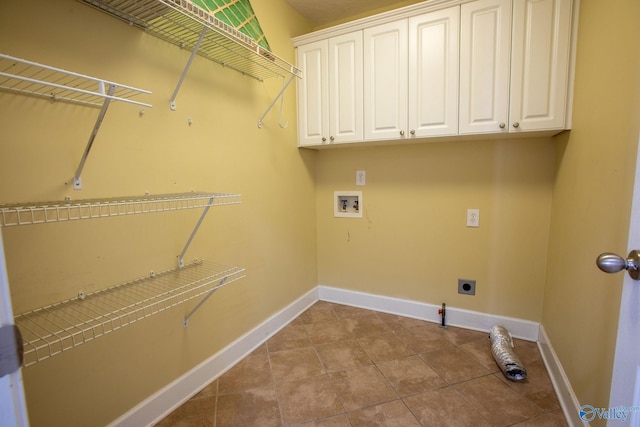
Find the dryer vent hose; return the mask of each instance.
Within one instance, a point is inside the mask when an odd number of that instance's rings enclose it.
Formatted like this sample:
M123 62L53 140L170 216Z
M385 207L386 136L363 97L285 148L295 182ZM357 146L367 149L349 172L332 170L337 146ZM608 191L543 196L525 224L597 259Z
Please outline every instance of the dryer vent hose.
M493 357L507 379L514 381L520 381L526 379L527 375L526 371L522 363L513 350L514 345L511 334L502 326L497 325L491 328L490 333L491 346Z

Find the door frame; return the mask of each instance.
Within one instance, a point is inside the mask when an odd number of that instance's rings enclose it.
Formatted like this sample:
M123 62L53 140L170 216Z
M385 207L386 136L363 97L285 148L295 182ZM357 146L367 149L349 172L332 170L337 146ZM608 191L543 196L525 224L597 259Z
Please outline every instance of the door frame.
M13 373L4 376L0 378L0 425L10 427L26 427L29 425L26 407L26 403L21 372L21 368ZM13 324L13 315L6 266L6 262L2 237L2 229L0 226L0 326L9 325Z
M629 275L625 273L622 291L613 369L609 403L610 408L623 406L627 408L640 407L640 340L637 339L637 335L640 330L640 312L637 307L637 303L640 303L640 282L633 280ZM640 249L640 167L640 139L639 139L636 160L634 184L628 242L627 250ZM630 411L627 425L634 426L640 426L640 412ZM618 422L610 420L607 425Z

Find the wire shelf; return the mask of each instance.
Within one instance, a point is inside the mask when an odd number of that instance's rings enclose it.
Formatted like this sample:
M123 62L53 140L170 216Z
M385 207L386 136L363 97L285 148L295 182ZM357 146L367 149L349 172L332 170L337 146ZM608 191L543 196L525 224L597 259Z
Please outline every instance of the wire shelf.
M58 222L140 214L200 208L241 203L239 194L209 193L190 192L192 193L183 193L99 199L89 199L73 201L46 202L13 204L0 204L0 226L12 226Z
M128 86L113 82L18 58L4 54L0 54L0 89L30 95L49 98L55 100L71 102L94 107L101 107L106 99L125 102L147 107L151 107L150 104L137 101L132 98L142 94L152 94L149 91ZM109 94L110 87L114 89L113 94Z
M225 23L206 11L187 0L79 0L102 11L117 17L148 32L153 35L180 47L193 51L196 47L203 29L207 28L205 36L197 50L198 55L261 81L270 77L301 76L301 70L259 45L250 37Z
M68 300L21 314L14 319L21 332L24 342L24 367L29 366L76 347L104 335L200 296L219 289L245 277L243 268L218 265L197 259L193 264L155 274L80 297Z

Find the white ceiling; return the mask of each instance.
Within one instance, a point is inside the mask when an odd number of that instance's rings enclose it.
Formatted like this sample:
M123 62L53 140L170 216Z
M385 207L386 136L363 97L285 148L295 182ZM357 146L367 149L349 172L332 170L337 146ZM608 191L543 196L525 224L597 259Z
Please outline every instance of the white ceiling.
M321 26L329 23L358 15L399 3L402 0L285 0L290 5L311 23L315 27Z

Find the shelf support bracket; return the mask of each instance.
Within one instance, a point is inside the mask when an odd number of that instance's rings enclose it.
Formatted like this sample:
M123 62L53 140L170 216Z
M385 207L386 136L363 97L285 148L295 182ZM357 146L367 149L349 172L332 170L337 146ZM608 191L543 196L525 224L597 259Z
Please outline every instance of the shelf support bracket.
M194 47L189 58L175 89L171 97L170 102L170 109L175 112L176 109L175 100L183 82L190 67L198 51L207 31L207 27L205 26L200 34L199 38Z
M178 257L178 262L179 268L184 268L184 256L197 232L208 212L210 208L213 204L215 199L215 195L209 198L209 202L205 207L191 234L188 239L182 251Z
M278 99L282 97L282 103L284 99L283 95L285 91L295 77L293 74L288 80L283 80L283 87L275 98L271 103L266 110L258 120L258 128L262 128L263 121L266 116L275 104ZM282 104L281 106L279 124L283 128L287 128L288 122L283 125L282 122Z
M188 325L188 321L191 316L214 294L224 283L227 279L226 275L225 277L221 279L217 286L210 290L204 298L186 315L183 322L183 326L186 328Z
M112 99L111 98L115 92L116 86L114 85L109 85L108 93L108 97L106 97L91 134L73 179L73 186L74 190L82 190L81 174L88 156L102 123ZM100 92L104 94L104 82L99 82L100 88Z

